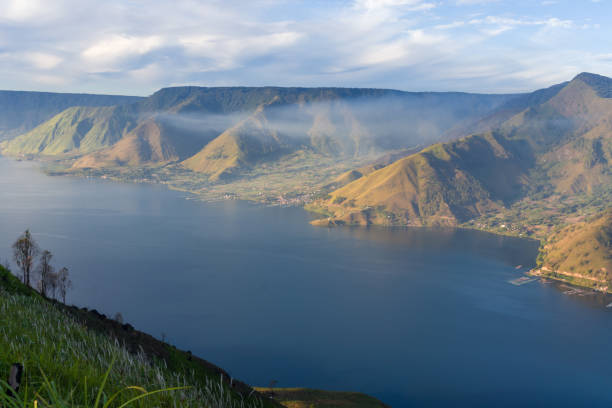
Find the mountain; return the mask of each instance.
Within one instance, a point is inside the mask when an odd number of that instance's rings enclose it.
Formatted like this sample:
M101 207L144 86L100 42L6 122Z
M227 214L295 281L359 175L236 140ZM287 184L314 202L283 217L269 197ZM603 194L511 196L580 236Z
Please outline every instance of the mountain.
M202 148L206 142L206 138L200 137L203 135L194 135L193 131L172 125L172 121L168 121L162 115L150 118L142 122L130 131L115 144L107 148L84 156L75 161L72 168L92 168L126 166L138 166L174 162L187 158L192 152Z
M54 93L18 91L0 91L0 140L5 140L27 132L68 108L76 106L86 106L90 107L109 106L131 103L138 101L140 97L106 95L84 94Z
M593 286L606 291L612 289L612 211L608 210L589 220L581 221L560 229L549 236L542 250L539 260L540 268L534 271L535 274L559 279L584 286Z
M264 162L282 161L285 155L298 151L306 151L326 157L336 157L343 160L428 144L438 140L444 132L466 118L479 118L518 95L484 95L457 93L413 93L382 89L245 87L216 88L178 87L163 89L148 97L129 104L96 110L73 107L4 146L5 154L86 155L74 163L76 168L92 168L148 165L181 162L187 168L216 180L238 175Z
M358 179L331 193L329 198L317 204L330 214L329 220L319 220L318 224L337 223L368 224L453 225L505 208L521 199L545 191L549 194L592 193L612 187L612 176L610 165L612 158L612 118L611 79L591 74L583 73L542 98L534 97L539 103L527 108L504 121L494 130L435 145Z
M452 225L498 208L518 197L527 180L527 170L533 163L529 150L524 144L507 140L498 133L492 132L482 135L475 135L444 144L437 144L364 176L333 192L324 205L334 216L335 222L356 224Z
M53 155L85 153L100 149L112 145L118 141L131 129L136 125L132 117L126 114L124 110L115 106L110 107L75 107L69 108L24 134L4 143L3 153L9 155L28 154Z
M183 162L184 167L208 175L214 180L226 178L241 167L254 165L259 161L291 151L296 142L287 136L280 134L271 124L264 113L264 105L257 109L255 113L224 132L205 146L200 152Z

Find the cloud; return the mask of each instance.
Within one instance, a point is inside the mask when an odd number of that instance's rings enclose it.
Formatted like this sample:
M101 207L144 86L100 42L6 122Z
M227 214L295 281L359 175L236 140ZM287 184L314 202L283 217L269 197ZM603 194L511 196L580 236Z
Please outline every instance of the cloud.
M587 2L580 7L600 10L591 19L580 19L569 13L552 14L558 7L533 14L533 8L508 7L502 1L464 0L359 0L306 2L289 0L174 0L105 0L5 0L0 3L0 88L115 93L148 94L163 86L188 84L207 85L363 86L423 90L463 90L494 91L548 85L549 79L576 69L612 74L603 61L592 56L606 54L605 45L596 40L611 34L605 19L605 3ZM537 71L528 69L535 60L542 64ZM494 78L501 78L502 84L496 87Z
M159 36L149 36L137 37L122 35L112 35L96 42L84 50L81 54L83 58L94 64L111 64L122 59L139 55L143 55L163 45L163 39Z
M62 58L56 55L39 52L33 52L24 54L24 59L32 64L36 68L42 70L49 70L54 68L58 66L63 60Z
M481 5L498 2L500 0L457 0L456 3L458 5Z
M433 3L427 3L420 0L355 0L354 6L358 9L373 10L394 7L407 7L411 9L422 9L423 7L426 9L434 7Z

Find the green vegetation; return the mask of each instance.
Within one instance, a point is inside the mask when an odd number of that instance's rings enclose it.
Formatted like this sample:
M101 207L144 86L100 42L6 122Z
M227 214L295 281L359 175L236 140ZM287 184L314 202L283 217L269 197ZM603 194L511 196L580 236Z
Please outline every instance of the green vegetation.
M157 393L128 405L138 407L158 406L163 407L221 406L225 407L262 406L263 400L243 398L233 391L217 376L196 376L192 370L173 370L163 359L152 357L140 351L132 352L120 341L104 333L92 330L60 304L46 300L35 292L23 285L5 269L0 267L0 363L0 374L8 374L11 362L19 362L25 367L23 380L18 396L29 407L33 406L33 400L38 400L41 407L92 407L97 394L101 392L101 402L105 403L116 395L111 407L118 407L144 392L179 387L180 390Z
M73 107L62 112L28 132L6 143L3 149L3 153L10 155L38 154L45 155L55 155L85 153L100 149L115 143L130 130L135 126L129 115L124 114L124 110L117 107Z
M137 97L106 95L78 94L70 94L39 92L15 91L0 91L0 140L7 140L27 132L65 110L75 106L88 106L92 107L117 105L135 102L142 98Z
M0 378L8 374L12 364L19 364L24 370L17 393L8 383L0 380L0 406L8 408L28 407L55 408L194 407L280 407L276 400L284 403L281 396L292 394L292 404L315 404L311 395L325 393L325 400L349 407L383 406L374 399L363 394L310 391L303 389L297 394L290 390L280 389L268 398L258 393L247 385L231 378L226 372L210 363L136 330L119 316L112 320L96 311L67 306L53 299L56 292L50 283L52 275L58 276L59 297L65 302L66 279L62 280L62 269L56 275L50 261L52 257L50 251L42 251L39 267L35 269L33 259L40 249L27 230L14 244L15 258L20 260L23 283L4 267L0 267ZM39 271L39 293L31 287L35 280L34 274L26 281L26 269Z

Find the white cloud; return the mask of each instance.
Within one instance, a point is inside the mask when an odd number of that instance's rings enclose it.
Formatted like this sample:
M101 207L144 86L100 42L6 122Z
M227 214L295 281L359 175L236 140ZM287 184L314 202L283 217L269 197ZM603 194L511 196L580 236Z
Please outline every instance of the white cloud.
M601 18L570 20L569 14L551 15L557 8L548 8L540 14L520 14L517 6L509 11L504 3L484 0L353 0L316 3L288 0L176 0L172 2L164 0L0 0L0 87L32 89L146 94L169 84L201 84L331 86L366 86L414 89L494 91L498 89L490 78L501 78L509 89L518 84L547 84L545 72L553 79L576 68L607 73L610 60L593 56L606 54L606 50L591 31L598 27L597 38L607 38L610 30L605 23L604 3L582 5L602 9ZM572 50L576 52L559 57L560 50ZM528 69L530 64L541 64L537 71ZM473 7L455 7L479 4L476 15Z
M36 68L43 70L47 70L52 69L59 65L63 59L56 55L46 53L38 52L33 52L24 54L24 59L30 63Z
M467 24L463 21L454 21L454 22L446 24L435 25L434 28L437 29L442 30L446 30L461 27L463 27Z
M456 3L458 5L481 5L491 3L495 3L499 1L500 0L457 0Z
M355 7L359 9L364 9L371 10L384 8L395 7L403 7L407 6L412 7L418 7L425 3L421 0L355 0Z
M142 55L162 46L163 42L162 37L156 35L152 36L148 36L138 37L122 35L112 35L96 42L87 48L82 52L82 56L89 61L99 64L111 63L124 58L136 55Z
M38 0L3 0L0 4L0 20L2 19L11 21L22 22L42 17L48 14L54 10L53 2Z

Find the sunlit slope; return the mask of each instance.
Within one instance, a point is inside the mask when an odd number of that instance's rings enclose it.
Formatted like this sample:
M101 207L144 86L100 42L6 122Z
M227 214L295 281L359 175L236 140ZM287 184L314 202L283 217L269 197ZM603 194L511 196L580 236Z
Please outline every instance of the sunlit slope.
M467 118L477 118L518 96L514 95L486 95L455 93L415 93L376 89L329 88L230 87L224 88L178 87L162 89L149 97L130 104L99 110L80 108L69 109L4 147L7 154L82 155L97 152L77 162L76 167L117 167L162 164L194 157L185 163L186 168L217 178L223 174L233 174L260 163L282 160L281 152L300 150L342 160L433 143L440 140L445 130ZM176 155L165 143L175 147ZM175 142L179 133L181 142Z
M122 114L123 110L116 107L74 107L66 110L28 132L8 142L3 149L3 153L11 155L23 154L59 155L69 153L86 153L112 145L122 138L135 124L132 118L128 115Z
M507 120L495 131L468 136L456 141L437 145L360 178L332 193L330 198L320 204L331 216L330 222L400 224L455 224L478 216L497 207L505 206L540 189L563 194L592 193L599 189L612 187L610 162L612 154L612 99L608 99L611 79L591 74L581 74L540 105L528 108Z
M374 161L359 168L342 173L332 181L329 185L325 186L326 190L336 190L360 178L370 174L402 158L420 151L422 148L418 146L411 149L403 149L391 152L379 157Z
M192 152L202 147L212 136L206 132L195 132L191 130L172 127L170 123L166 123L162 118L152 118L143 122L112 146L86 155L80 158L73 164L73 168L94 168L126 166L138 166L176 162L190 156Z
M471 136L450 143L434 145L414 155L407 157L357 180L333 192L327 203L328 208L339 221L350 223L398 223L416 225L430 224L441 225L453 225L492 209L514 199L522 190L526 181L526 174L533 161L529 150L520 142L511 142L494 133Z
M224 132L205 146L202 150L182 163L187 168L210 176L212 180L227 178L241 168L254 165L264 160L277 157L292 150L300 142L291 139L287 136L282 134L272 126L265 113L265 106L260 106L254 114Z
M27 132L70 107L79 106L88 106L93 107L118 105L132 103L142 99L138 97L107 95L55 93L19 91L0 91L0 140L12 138Z
M538 272L545 276L560 278L575 283L588 286L593 286L608 290L612 289L612 211L607 211L593 219L576 223L561 229L551 235L547 240L541 255L541 268Z

